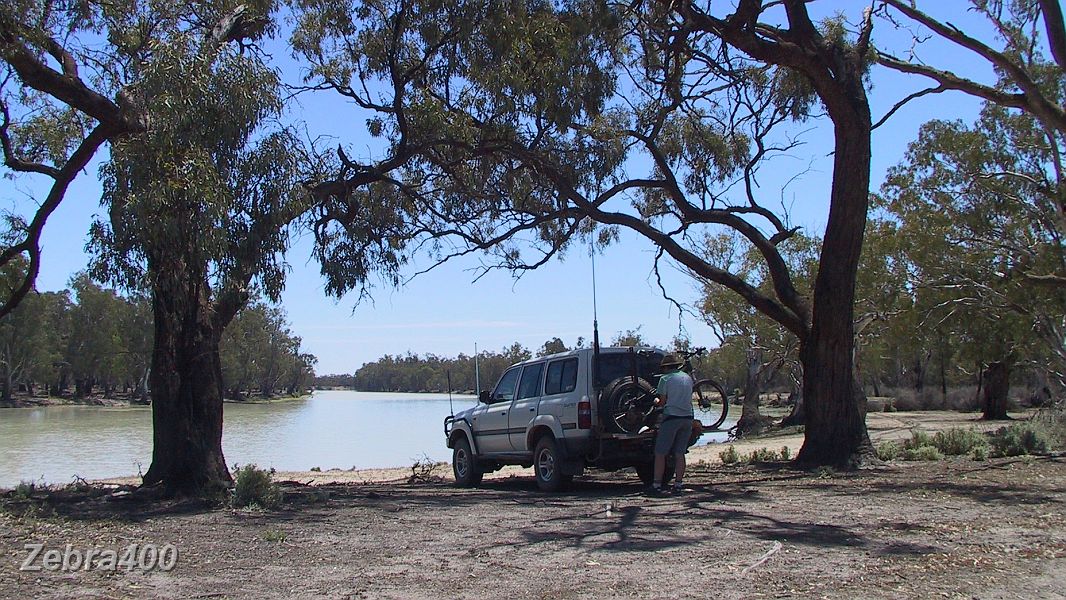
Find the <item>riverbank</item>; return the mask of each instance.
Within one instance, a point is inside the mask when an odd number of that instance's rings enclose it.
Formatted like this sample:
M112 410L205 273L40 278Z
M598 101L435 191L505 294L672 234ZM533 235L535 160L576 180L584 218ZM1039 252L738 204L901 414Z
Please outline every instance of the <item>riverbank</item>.
M98 394L79 398L71 397L39 396L20 395L13 397L11 401L5 402L0 401L0 408L32 408L54 406L87 406L112 407L150 406L150 403L142 401L138 398L130 396L121 396L108 397ZM243 400L224 399L223 403L246 404L263 404L303 400L310 397L311 393L292 396L286 395L267 398L253 397Z
M135 495L86 487L50 501L7 497L0 502L0 597L231 598L638 598L992 598L1061 599L1066 588L1066 460L1053 457L1027 457L976 462L968 459L904 463L846 473L793 471L784 466L696 464L687 478L688 494L665 498L646 498L636 477L622 472L581 478L567 494L540 494L530 474L487 479L479 489L459 490L441 480L356 484L282 484L283 501L275 511L220 509L194 503L140 499ZM139 551L171 547L176 560L169 569L141 568L136 561L111 569L97 561L88 568L62 570L62 554ZM54 568L43 568L44 556L30 557L35 547L55 554Z
M900 440L911 436L914 431L923 431L930 434L953 428L972 428L978 431L991 431L1004 426L1003 422L980 421L978 413L964 413L945 411L904 411L887 413L868 413L867 426L872 442L876 445L886 441ZM275 479L311 486L382 483L398 483L420 478L437 477L449 480L453 477L449 463L433 463L429 461L416 461L404 466L359 469L283 470L275 473ZM803 433L797 427L736 441L698 445L691 448L688 457L689 463L711 466L722 465L721 453L732 447L740 457L764 448L780 453L782 447L788 447L790 456L796 456L803 443ZM484 476L488 479L505 479L532 475L531 469L515 466L509 466ZM111 485L137 485L140 479L134 477L117 477L98 481ZM1033 411L1021 411L1010 414L1015 419L1029 418Z

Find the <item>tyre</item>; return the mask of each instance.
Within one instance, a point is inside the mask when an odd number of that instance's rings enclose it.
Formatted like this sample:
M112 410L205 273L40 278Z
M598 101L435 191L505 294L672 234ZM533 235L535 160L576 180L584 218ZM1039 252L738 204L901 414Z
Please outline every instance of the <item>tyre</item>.
M611 381L603 390L600 396L600 408L605 427L610 431L625 433L636 433L646 424L647 418L654 407L655 390L645 379L637 378L635 382L632 377L626 376Z
M558 446L555 439L549 435L545 435L538 440L534 453L534 462L533 466L538 487L545 492L557 492L562 490L570 483L572 476L563 473L563 460L559 453Z
M652 484L654 476L654 467L652 462L637 464L634 468L642 483L646 486ZM665 486L673 478L675 470L674 455L668 455L664 471L663 479L660 483L661 486Z
M722 387L715 381L711 379L702 379L694 383L693 396L695 418L701 422L706 430L716 430L723 424L727 416L729 405L728 397Z
M455 484L459 487L466 488L475 487L481 482L483 474L471 450L469 442L465 436L460 436L453 448L453 456L452 461Z

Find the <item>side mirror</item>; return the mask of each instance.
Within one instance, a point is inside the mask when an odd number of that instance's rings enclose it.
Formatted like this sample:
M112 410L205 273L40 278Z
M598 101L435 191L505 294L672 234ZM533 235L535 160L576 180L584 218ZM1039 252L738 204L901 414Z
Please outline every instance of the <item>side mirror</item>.
M491 392L488 390L481 390L479 397L480 402L487 404L489 404L491 399Z

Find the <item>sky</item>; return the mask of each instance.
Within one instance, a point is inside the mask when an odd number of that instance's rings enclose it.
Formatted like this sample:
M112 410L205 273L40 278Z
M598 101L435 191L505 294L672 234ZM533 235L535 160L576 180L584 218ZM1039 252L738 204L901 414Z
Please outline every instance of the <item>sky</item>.
M493 271L475 280L478 256L450 262L395 288L376 286L372 301L357 302L355 297L327 298L317 264L311 258L310 235L297 238L286 258L291 268L281 302L288 315L292 332L302 339L303 350L318 356L317 373L350 373L386 354L472 355L475 350L498 350L517 341L533 350L556 336L572 346L579 336L591 341L593 320L592 261L588 252L578 249L516 280L505 271ZM652 274L654 246L634 234L623 234L621 240L595 259L598 318L601 340L606 342L622 331L636 329L652 343L665 346L679 333L685 333L695 345L715 346L714 332L697 317L681 314L661 293ZM762 179L767 196L788 206L793 223L818 236L825 224L831 170L832 137L827 121L797 125L805 144ZM99 212L98 160L77 179L47 225L42 240L42 266L36 289L43 291L64 289L74 273L86 268L85 245L89 224ZM873 190L878 189L888 168L898 163L923 122L933 118L974 119L980 104L960 94L929 95L908 105L874 133ZM292 116L307 123L309 131L335 135L352 148L372 148L361 117L332 97L305 97ZM928 83L874 66L869 94L875 122L898 100ZM0 208L29 214L43 195L41 178L0 179ZM989 82L988 70L952 47L942 45L929 50L939 64L951 65ZM683 302L697 302L700 290L694 281L676 268L664 264L663 279L671 295ZM906 48L910 40L878 21L874 38L879 47ZM964 27L973 19L962 10L963 1L946 2L949 20ZM854 21L861 2L812 3L812 11L821 6L844 8ZM810 164L810 169L781 196L780 185ZM282 70L285 80L296 82L299 76L291 67ZM429 265L424 261L407 270L409 275Z

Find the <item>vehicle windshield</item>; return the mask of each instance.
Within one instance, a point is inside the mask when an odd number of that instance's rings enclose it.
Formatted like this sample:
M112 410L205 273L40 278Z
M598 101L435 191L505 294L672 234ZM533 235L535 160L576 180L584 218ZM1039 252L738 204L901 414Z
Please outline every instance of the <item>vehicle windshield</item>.
M601 389L610 382L620 377L631 376L633 364L635 358L637 375L646 380L653 386L657 386L660 372L659 366L664 355L660 352L650 351L639 351L633 352L601 353L599 359L599 367L596 388Z

